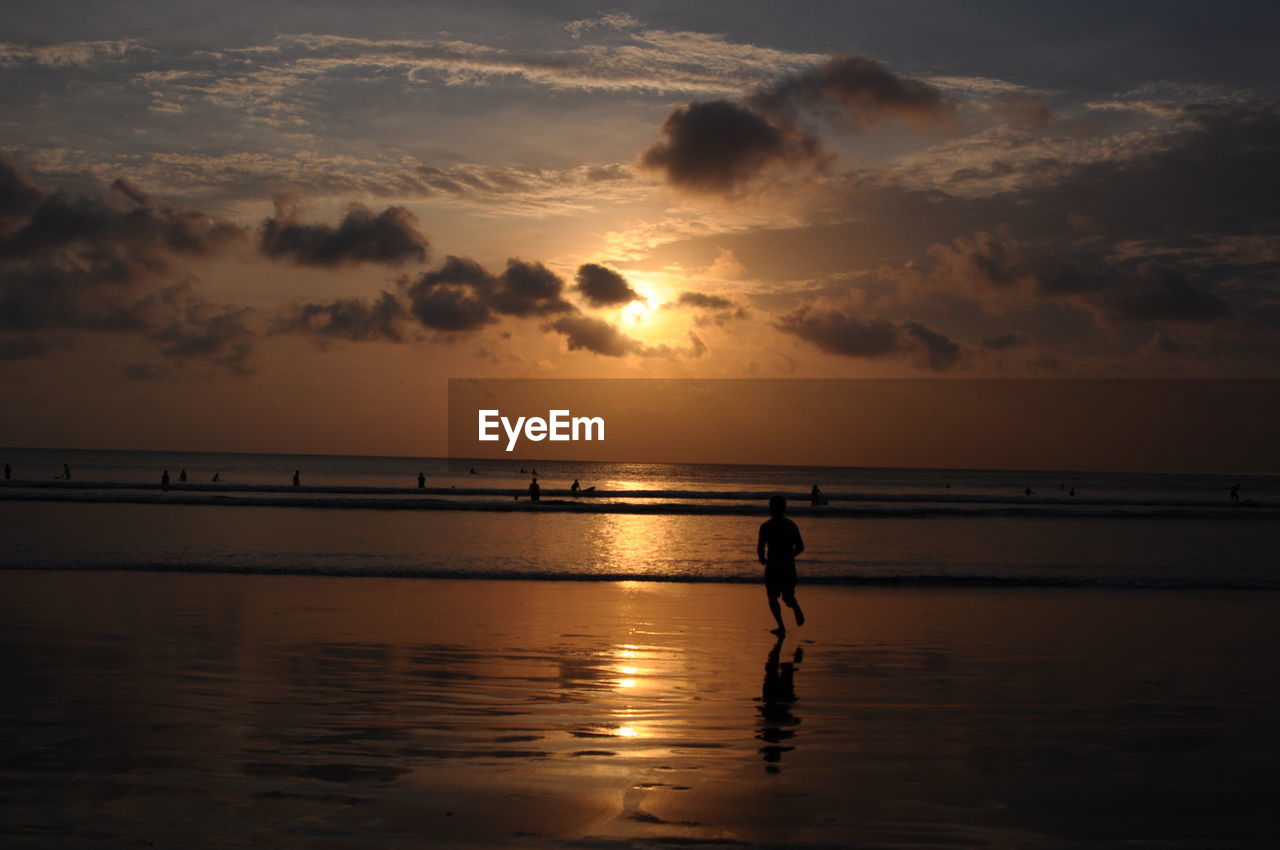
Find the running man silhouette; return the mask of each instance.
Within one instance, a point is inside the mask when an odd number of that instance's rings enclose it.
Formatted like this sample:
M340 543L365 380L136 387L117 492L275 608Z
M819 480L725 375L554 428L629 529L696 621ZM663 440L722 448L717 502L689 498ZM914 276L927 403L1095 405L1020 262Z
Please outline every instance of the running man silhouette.
M779 596L793 610L797 627L805 623L804 615L795 597L796 576L795 558L804 551L804 544L798 528L795 523L785 517L786 501L782 496L776 495L769 500L770 519L761 524L758 537L757 552L760 563L765 566L765 582L769 607L778 627L771 632L780 636L786 633L778 600Z

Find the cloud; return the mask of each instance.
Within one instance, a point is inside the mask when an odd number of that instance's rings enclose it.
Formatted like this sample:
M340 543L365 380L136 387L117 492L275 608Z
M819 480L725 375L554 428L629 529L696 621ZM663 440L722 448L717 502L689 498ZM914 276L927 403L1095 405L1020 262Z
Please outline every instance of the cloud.
M897 323L881 318L862 319L838 309L821 310L810 307L803 307L782 316L775 326L780 330L798 337L828 353L857 358L874 359L914 354L927 367L936 371L945 371L957 365L963 357L963 349L943 334L913 320Z
M384 292L371 302L358 298L346 298L320 303L307 303L295 306L278 319L274 328L275 333L295 332L309 336L323 346L329 339L362 342L378 341L405 342L404 325L410 314L403 300L392 292Z
M722 326L732 320L746 319L749 314L746 308L726 296L690 291L685 291L680 293L676 301L663 306L667 308L684 308L702 312L694 322L700 326L713 324Z
M1015 331L993 337L986 338L981 341L982 349L990 351L1001 351L1025 346L1030 344L1031 340L1026 334L1018 331Z
M264 220L260 229L259 248L268 257L310 266L335 267L365 263L400 265L408 261L425 262L428 255L429 241L418 229L416 217L404 207L390 206L377 214L360 204L351 204L338 226L300 223L296 219L296 211L277 202L275 217Z
M86 66L100 62L121 60L133 55L154 53L139 39L111 40L69 42L41 45L10 43L0 43L0 67L28 64L55 67L69 67Z
M645 346L639 341L623 333L615 326L605 321L587 316L576 315L563 317L547 324L546 329L564 335L569 350L587 350L604 356L615 357L622 357L632 353L641 353Z
M755 92L747 101L751 108L779 123L797 123L812 115L835 118L852 130L861 131L878 126L886 116L920 126L937 126L950 120L955 107L942 90L926 81L897 74L877 59L852 53L844 53L832 57L820 66L791 74Z
M925 81L896 74L874 58L848 53L835 56L818 66L787 75L757 89L742 101L716 100L687 103L670 111L660 128L664 138L640 153L639 167L661 173L668 184L692 192L729 195L772 166L819 166L829 157L818 138L804 127L815 120L836 123L844 129L858 132L878 126L884 118L895 118L917 126L940 126L949 120L954 106L941 90Z
M813 137L779 128L754 111L729 101L692 102L676 108L666 118L661 129L665 139L652 145L641 154L639 163L642 168L661 172L670 185L696 192L728 194L769 166L776 164L814 162L819 158L820 147Z
M440 331L473 331L499 320L500 315L524 318L576 312L576 308L563 297L564 281L540 263L510 259L505 270L499 275L492 274L474 260L449 255L440 269L425 273L404 286L411 312L423 326Z
M410 301L412 313L424 327L441 331L473 331L498 320L486 298L498 285L495 277L472 259L448 256L440 269L425 273L405 288Z
M172 206L153 197L124 180L115 180L107 190L76 196L47 191L9 163L0 160L0 331L9 350L35 352L26 340L34 333L69 345L82 332L132 335L149 341L171 361L202 361L242 374L249 373L254 334L247 324L250 309L210 302L196 292L186 267L188 260L210 257L243 240L244 230L237 225L194 210Z
M621 274L613 270L594 263L580 265L576 277L577 283L576 290L581 293L591 307L610 307L645 300L643 296L636 292Z
M1156 322L1206 323L1231 318L1235 313L1227 301L1213 290L1213 279L1193 264L1184 269L1165 261L1140 256L1131 258L1088 253L1076 247L1059 252L1049 245L1035 245L1014 239L1009 233L999 234L983 232L932 247L930 252L937 262L928 273L945 286L1004 292L1017 288L1042 298L1069 299L1092 309L1104 318L1117 323Z
M695 333L689 332L690 345L685 349L668 345L648 345L624 333L616 326L606 321L582 315L564 316L546 324L544 330L564 335L569 351L584 350L603 356L619 358L634 354L642 357L691 358L701 357L709 349Z

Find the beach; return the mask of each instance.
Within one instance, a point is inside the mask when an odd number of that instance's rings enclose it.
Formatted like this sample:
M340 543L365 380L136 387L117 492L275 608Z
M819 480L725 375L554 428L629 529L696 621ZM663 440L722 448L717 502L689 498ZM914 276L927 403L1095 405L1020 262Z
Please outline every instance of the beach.
M742 584L623 581L515 581L13 570L0 572L0 623L8 674L3 696L3 842L7 847L493 847L1271 847L1280 828L1272 771L1280 752L1274 713L1280 670L1275 613L1280 596L1270 591L818 586L800 589L809 622L777 641L760 587Z

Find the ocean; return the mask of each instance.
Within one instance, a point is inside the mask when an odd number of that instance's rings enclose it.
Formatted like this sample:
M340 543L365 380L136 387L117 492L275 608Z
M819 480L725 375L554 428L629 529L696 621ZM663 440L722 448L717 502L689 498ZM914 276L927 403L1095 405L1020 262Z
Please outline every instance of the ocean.
M808 547L800 560L801 582L817 584L1247 588L1278 588L1275 554L1280 548L1280 476L659 464L253 454L14 449L0 449L14 476L0 483L0 569L135 570L495 579L721 582L757 582L756 531L773 493L786 496ZM530 503L526 488L536 471L542 501ZM826 504L809 503L814 484L822 490Z

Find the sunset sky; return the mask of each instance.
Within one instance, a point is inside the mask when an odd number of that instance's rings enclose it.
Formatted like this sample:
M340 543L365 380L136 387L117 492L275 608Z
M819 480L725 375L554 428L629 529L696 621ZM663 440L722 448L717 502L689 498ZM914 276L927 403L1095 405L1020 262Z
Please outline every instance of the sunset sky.
M1273 4L928 2L468 3L51 2L8 7L0 42L0 445L422 455L445 453L447 378L899 378L1280 378L1280 89L1274 53L1280 17Z

